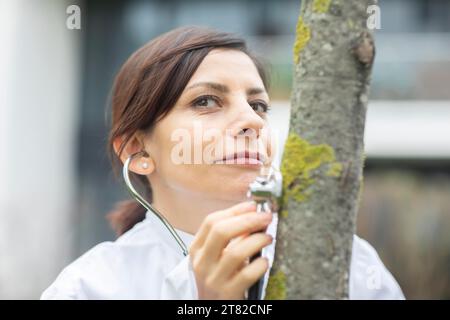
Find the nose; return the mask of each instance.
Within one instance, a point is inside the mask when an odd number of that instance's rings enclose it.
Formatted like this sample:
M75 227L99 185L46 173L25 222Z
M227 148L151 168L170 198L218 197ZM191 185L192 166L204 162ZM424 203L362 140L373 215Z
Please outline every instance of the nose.
M247 104L247 106L239 111L236 116L234 122L232 126L232 134L234 137L251 136L255 136L255 138L259 138L261 129L265 126L265 120L253 110L250 105Z

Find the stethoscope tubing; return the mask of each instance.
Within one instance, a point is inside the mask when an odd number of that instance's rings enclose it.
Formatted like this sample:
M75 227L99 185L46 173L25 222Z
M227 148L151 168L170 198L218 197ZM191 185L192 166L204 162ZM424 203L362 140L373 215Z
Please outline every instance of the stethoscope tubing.
M132 160L137 156L146 152L144 151L140 151L133 154L125 161L123 168L123 177L127 188L131 196L136 200L148 210L154 214L160 220L176 241L180 247L184 256L188 256L188 250L186 245L183 241L179 235L169 222L164 217L160 212L149 203L137 192L132 183L129 176L129 166Z

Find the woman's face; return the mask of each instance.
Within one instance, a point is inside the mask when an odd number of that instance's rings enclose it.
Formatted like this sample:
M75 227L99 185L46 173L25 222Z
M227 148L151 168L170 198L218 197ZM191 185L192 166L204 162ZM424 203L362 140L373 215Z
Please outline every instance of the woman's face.
M214 49L204 59L186 86L175 106L162 120L158 122L151 133L144 139L145 147L154 163L154 170L148 177L151 183L164 183L166 188L189 195L206 197L223 201L245 201L248 187L258 174L261 166L258 160L245 158L245 151L250 152L250 157L258 153L258 157L267 164L273 157L270 146L267 118L267 108L269 104L269 98L255 65L248 55L238 50L222 49ZM243 158L234 154L244 152ZM220 161L225 158L235 160Z

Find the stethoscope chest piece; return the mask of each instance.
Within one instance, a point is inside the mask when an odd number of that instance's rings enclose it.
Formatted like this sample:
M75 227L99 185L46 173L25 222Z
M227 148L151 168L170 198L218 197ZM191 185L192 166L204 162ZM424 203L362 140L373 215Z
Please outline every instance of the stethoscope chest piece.
M278 212L279 208L280 200L282 193L282 175L272 164L270 168L262 167L260 174L249 186L249 189L247 193L247 197L253 199L257 205L256 212ZM263 282L263 278L262 278L257 282L247 291L247 300L259 300L262 298ZM251 257L250 262L260 257L262 253L258 252L255 256Z

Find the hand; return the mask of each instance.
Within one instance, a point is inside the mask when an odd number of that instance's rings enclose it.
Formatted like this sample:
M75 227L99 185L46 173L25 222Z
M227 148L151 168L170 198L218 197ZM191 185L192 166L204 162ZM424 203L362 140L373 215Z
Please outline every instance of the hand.
M260 257L248 263L249 258L254 255L272 242L272 237L261 230L265 230L272 220L272 212L256 213L256 204L252 202L244 202L223 210L212 213L207 216L200 227L191 245L189 252L196 280L199 299L244 299L247 289L265 274L269 266L268 259Z

